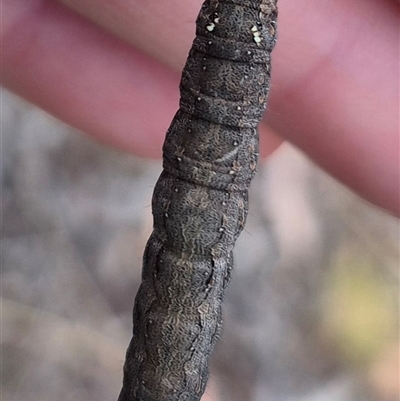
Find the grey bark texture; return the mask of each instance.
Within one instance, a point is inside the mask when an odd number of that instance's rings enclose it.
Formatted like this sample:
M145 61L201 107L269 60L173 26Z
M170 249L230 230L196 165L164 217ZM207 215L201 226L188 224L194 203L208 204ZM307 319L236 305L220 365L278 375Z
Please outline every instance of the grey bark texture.
M118 401L198 401L204 393L208 377L209 358L221 328L221 305L232 271L232 252L235 242L244 226L248 208L248 187L255 172L258 155L258 137L257 128L266 106L270 77L270 54L276 42L276 0L207 0L203 5L197 20L195 39L182 75L180 107L167 133L164 148L163 171L155 187L152 204L154 220L153 232L147 244L143 260L142 283L137 294L133 314L133 336L126 355L123 386Z

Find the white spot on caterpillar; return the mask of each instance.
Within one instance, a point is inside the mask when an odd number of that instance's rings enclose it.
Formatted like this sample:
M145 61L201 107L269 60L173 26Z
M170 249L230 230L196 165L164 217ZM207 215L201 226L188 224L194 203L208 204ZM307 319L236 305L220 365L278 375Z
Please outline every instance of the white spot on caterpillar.
M210 24L206 26L207 31L211 32L215 29L215 25L214 23L210 23Z
M261 37L261 33L256 25L253 25L251 29L251 30L253 37L254 42L258 44L260 43L262 39Z
M220 19L220 17L216 17L214 20L214 22L215 24L219 23Z

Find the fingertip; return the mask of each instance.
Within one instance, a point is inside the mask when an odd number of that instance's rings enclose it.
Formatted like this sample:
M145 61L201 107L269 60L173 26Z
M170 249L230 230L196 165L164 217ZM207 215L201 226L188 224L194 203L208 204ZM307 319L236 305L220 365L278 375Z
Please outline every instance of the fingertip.
M269 156L273 153L281 146L284 141L281 137L278 136L272 128L268 126L266 122L263 121L259 126L260 142L260 155L263 159Z

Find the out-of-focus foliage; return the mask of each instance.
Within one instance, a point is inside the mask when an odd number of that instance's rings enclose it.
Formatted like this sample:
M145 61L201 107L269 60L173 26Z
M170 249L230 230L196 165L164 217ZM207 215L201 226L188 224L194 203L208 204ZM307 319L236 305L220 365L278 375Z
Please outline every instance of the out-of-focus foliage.
M333 341L337 343L339 350L346 361L361 368L367 364L373 363L377 356L386 351L388 345L396 343L398 330L398 307L397 303L398 287L397 278L391 276L387 270L389 261L379 263L367 250L363 250L356 246L351 246L351 239L349 245L344 244L342 249L333 261L333 267L330 279L327 284L328 288L327 295L329 303L326 309L327 328ZM391 283L390 278L395 278Z

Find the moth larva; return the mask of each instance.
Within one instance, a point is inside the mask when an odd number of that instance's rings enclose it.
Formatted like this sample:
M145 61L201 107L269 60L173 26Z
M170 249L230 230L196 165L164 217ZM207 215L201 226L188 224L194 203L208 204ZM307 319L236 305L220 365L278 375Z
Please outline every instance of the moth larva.
M181 95L180 106L167 133L163 149L163 171L155 187L152 203L154 219L154 230L147 244L143 260L142 283L136 296L133 317L133 336L126 355L123 386L118 401L199 401L207 384L209 357L221 329L221 304L231 275L233 246L245 224L248 207L248 187L255 172L258 155L258 140L257 127L265 111L270 79L270 54L276 41L277 0L206 0L202 7L196 23L196 36L183 72L180 87Z

